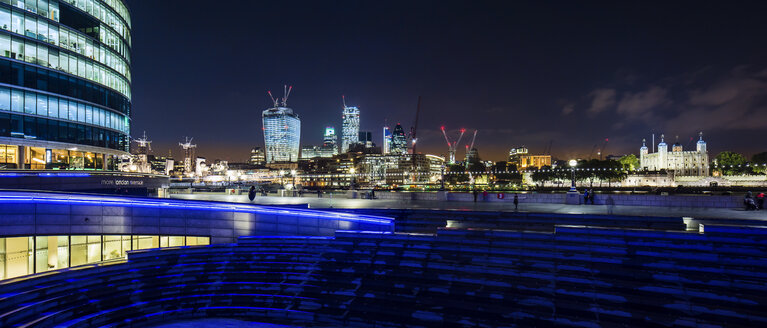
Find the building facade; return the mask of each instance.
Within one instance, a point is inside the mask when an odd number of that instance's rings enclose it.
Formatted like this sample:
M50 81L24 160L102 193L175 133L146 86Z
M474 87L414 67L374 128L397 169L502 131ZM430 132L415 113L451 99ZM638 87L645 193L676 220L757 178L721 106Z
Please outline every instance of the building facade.
M264 150L260 147L255 147L251 149L250 156L248 163L252 165L261 166L265 165L265 155Z
M404 130L402 126L398 123L393 130L391 140L390 154L396 155L400 155L407 154L407 138Z
M127 7L122 0L46 0L17 1L1 0L0 5L0 169L82 169L117 170L118 157L128 155L131 120L131 74L130 70L131 22Z
M360 114L360 110L356 107L352 106L350 107L344 105L342 116L342 132L341 153L344 153L348 151L350 146L359 142Z
M699 141L697 142L695 151L684 151L682 145L678 143L673 144L671 151L668 151L668 147L664 140L664 135L661 135L661 141L658 145L658 151L655 153L649 153L644 139L643 145L640 149L640 168L645 170L654 171L666 170L667 171L673 171L675 176L709 176L709 160L706 143L702 138L702 131L699 135Z
M384 125L382 133L383 134L382 147L382 154L386 155L390 153L391 152L392 140L392 133L389 127Z
M262 116L262 120L265 144L266 164L281 162L297 162L299 158L300 128L300 119L298 115L294 113L292 109L287 107L277 106L263 111Z
M334 126L327 126L325 129L323 140L323 147L327 149L332 149L334 155L338 154L337 139L337 137Z

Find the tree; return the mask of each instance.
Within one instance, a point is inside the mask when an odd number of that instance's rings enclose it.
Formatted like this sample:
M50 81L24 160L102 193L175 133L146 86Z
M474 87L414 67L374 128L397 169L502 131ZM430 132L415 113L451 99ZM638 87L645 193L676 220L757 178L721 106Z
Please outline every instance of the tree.
M754 154L751 159L752 169L755 173L763 173L767 172L767 166L764 165L767 164L767 152L762 152L760 153Z
M750 171L748 167L745 166L746 162L746 158L742 155L738 153L727 151L723 151L718 154L715 158L716 166L720 172L724 175L732 175L748 173Z
M629 155L622 156L618 161L622 166L625 170L631 171L635 170L639 168L640 162L638 158L633 154L629 154Z

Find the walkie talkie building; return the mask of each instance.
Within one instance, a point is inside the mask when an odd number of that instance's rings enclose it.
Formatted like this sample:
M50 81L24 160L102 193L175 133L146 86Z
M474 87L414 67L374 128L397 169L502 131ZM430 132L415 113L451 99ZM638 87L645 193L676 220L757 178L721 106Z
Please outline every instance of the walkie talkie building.
M131 105L131 76L130 69L131 25L129 12L122 0L0 0L0 169L115 169L117 156L128 154Z

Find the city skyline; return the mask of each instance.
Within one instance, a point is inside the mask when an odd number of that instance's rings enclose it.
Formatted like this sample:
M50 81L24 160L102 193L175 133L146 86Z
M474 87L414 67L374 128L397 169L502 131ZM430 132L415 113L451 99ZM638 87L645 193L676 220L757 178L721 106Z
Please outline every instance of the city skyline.
M765 120L750 119L766 115L767 46L757 41L766 24L758 15L765 5L756 3L742 5L706 4L699 5L642 3L625 6L613 3L567 4L522 3L517 5L488 3L464 4L409 3L313 5L291 8L291 24L284 27L279 16L259 15L256 21L247 16L251 12L282 12L284 4L243 4L236 13L221 7L199 12L205 2L187 1L183 7L174 2L149 3L131 1L131 10L144 24L135 26L134 38L138 40L135 51L133 135L145 130L155 141L155 154L178 153L175 143L180 136L195 135L201 157L243 162L251 148L262 143L255 119L268 100L262 93L275 85L291 84L302 92L291 100L304 121L302 144L320 145L324 125L340 126L338 96L346 94L361 111L360 131L373 131L373 140L382 140L382 126L400 123L407 129L413 124L418 95L423 96L418 151L434 154L448 154L439 126L480 130L475 143L483 159L503 160L511 147L526 146L533 153L540 153L552 142L551 153L558 158L587 157L594 145L609 137L608 154L638 153L642 138L650 139L652 133L686 141L705 131L712 155L727 149L748 154L764 151L759 143ZM229 15L216 29L204 23L210 15ZM240 58L239 53L256 53L250 60L223 61L219 58ZM398 17L397 24L375 18ZM258 51L261 47L281 49L276 52ZM198 65L206 60L217 63L209 67ZM258 41L245 44L239 41L255 37ZM198 51L201 44L216 51ZM211 115L210 108L229 115ZM170 126L162 123L170 121L183 122Z

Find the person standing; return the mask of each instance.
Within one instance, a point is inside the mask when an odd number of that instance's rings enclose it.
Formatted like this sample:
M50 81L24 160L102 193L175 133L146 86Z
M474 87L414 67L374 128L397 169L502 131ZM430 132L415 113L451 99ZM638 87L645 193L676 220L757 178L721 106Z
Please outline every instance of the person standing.
M476 189L474 190L473 191L473 198L475 204L477 201L478 193Z
M256 191L255 186L251 186L248 193L248 197L250 201L253 201L255 199L256 195Z
M595 193L593 189L591 189L589 193L589 198L591 206L592 205L594 205L594 203Z
M519 210L518 209L518 202L519 204L518 196L516 193L514 196L513 202L515 207L515 211Z
M763 192L761 192L756 196L757 210L759 210L763 209L765 198L765 196Z
M486 189L484 190L483 191L483 201L487 202L488 200L488 193Z
M589 198L589 190L587 189L585 189L584 194L584 204L588 204Z

